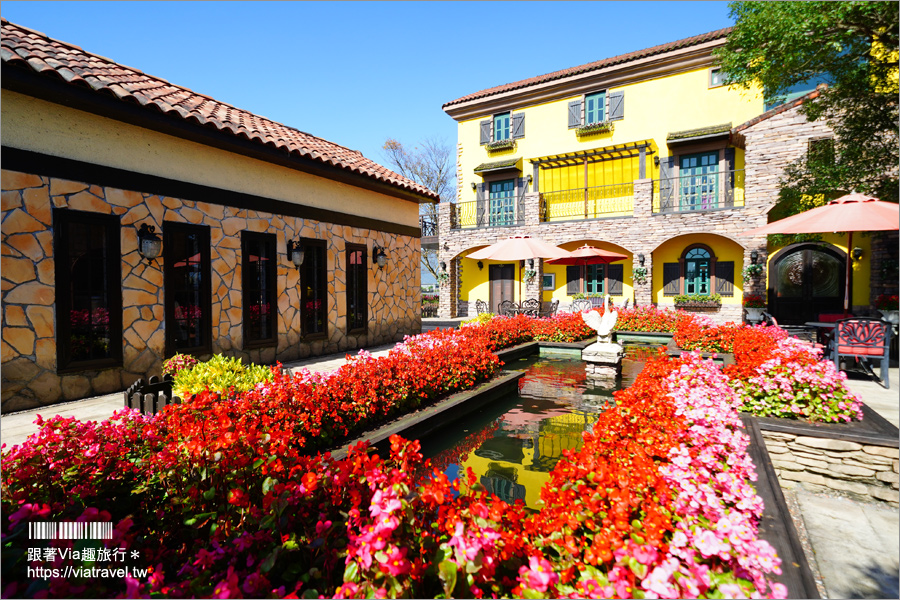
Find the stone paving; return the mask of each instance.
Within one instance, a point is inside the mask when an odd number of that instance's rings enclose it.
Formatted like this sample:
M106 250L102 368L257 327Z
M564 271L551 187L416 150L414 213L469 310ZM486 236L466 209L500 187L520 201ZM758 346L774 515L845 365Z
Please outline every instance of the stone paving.
M794 521L805 530L800 533L808 537L807 557L820 583L820 594L828 598L897 598L900 578L900 513L883 503L857 501L831 494L808 491L799 486L783 490L799 509ZM8 447L20 443L38 429L32 424L38 413L46 417L57 414L76 417L82 420L98 420L107 418L123 406L123 396L119 393L0 416L0 440ZM900 373L896 367L889 370L894 389L887 390L869 379L851 374L847 384L870 406L894 425L900 425L900 400L896 391L900 381ZM344 364L346 352L288 363L283 366L293 371L302 368L329 373ZM385 355L393 346L385 345L367 349L374 356ZM423 323L423 330L447 325L436 319L434 323Z

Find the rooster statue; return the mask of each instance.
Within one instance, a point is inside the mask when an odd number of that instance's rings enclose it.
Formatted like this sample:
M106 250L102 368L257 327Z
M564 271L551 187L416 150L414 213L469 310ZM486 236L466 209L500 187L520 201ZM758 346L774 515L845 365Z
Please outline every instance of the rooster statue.
M599 312L593 310L582 313L582 317L585 323L597 332L598 339L596 343L611 343L612 330L617 320L618 313L614 311L611 298L607 294L604 298L604 314L601 316Z

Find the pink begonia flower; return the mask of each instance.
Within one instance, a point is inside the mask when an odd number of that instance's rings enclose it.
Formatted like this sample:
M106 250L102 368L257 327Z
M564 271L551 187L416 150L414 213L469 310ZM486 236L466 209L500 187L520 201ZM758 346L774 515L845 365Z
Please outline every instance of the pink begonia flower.
M550 563L545 559L532 556L529 559L529 567L521 566L519 572L519 580L531 588L541 592L545 592L549 586L555 584L558 580L558 575L553 571Z
M384 558L378 559L383 571L386 571L390 576L395 576L409 572L410 568L410 563L405 557L407 553L407 548L400 548L392 545L384 554Z
M372 516L376 518L383 514L389 515L394 512L401 509L402 505L392 488L384 489L379 488L373 496L369 510Z
M722 593L725 598L746 598L748 597L740 586L736 584L723 584L718 587L719 592Z

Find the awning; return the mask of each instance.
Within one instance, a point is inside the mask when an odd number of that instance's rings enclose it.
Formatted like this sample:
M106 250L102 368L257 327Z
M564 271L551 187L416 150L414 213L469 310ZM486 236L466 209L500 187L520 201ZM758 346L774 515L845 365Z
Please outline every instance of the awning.
M725 139L729 137L733 124L729 123L682 131L669 133L666 138L668 146L690 143L695 143L701 141L710 141L718 139Z
M516 170L521 171L522 167L521 163L522 159L519 157L499 161L483 163L474 168L474 172L479 174L488 173L511 170Z
M648 157L658 152L655 142L651 139L636 142L580 151L529 159L532 164L543 169L548 169L579 165L589 163L640 157L642 153Z

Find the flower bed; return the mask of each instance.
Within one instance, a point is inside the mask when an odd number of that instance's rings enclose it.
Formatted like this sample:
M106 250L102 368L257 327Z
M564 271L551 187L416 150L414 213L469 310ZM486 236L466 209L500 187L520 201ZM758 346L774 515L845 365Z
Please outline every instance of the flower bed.
M442 473L417 482L414 474L424 470L417 444L392 437L392 455L387 461L367 454L361 444L343 460L301 454L296 422L315 427L296 402L301 391L312 401L340 400L351 415L370 401L372 414L413 395L416 383L437 391L452 386L460 377L423 374L406 377L392 366L411 356L445 369L461 351L459 331L446 330L437 336L418 336L383 361L361 356L332 378L307 374L286 382L278 380L229 401L210 402L208 393L196 396L193 411L165 409L155 420L126 413L98 425L56 418L23 446L4 456L4 596L241 596L396 596L548 596L656 597L767 595L785 597L785 589L767 579L779 567L770 547L756 536L760 502L750 488L745 436L737 431L736 398L722 373L696 356L652 361L630 389L617 393L617 407L602 414L581 450L560 460L542 494L544 506L535 514L474 489L475 475L469 472L459 495ZM24 587L24 566L84 566L90 563L58 556L50 565L25 554L29 521L79 519L114 523L113 539L89 544L139 551L152 572L143 578L55 578ZM351 424L342 413L339 424L318 423L335 431ZM56 547L83 548L84 541L56 541ZM467 344L479 340L476 332L466 332Z

